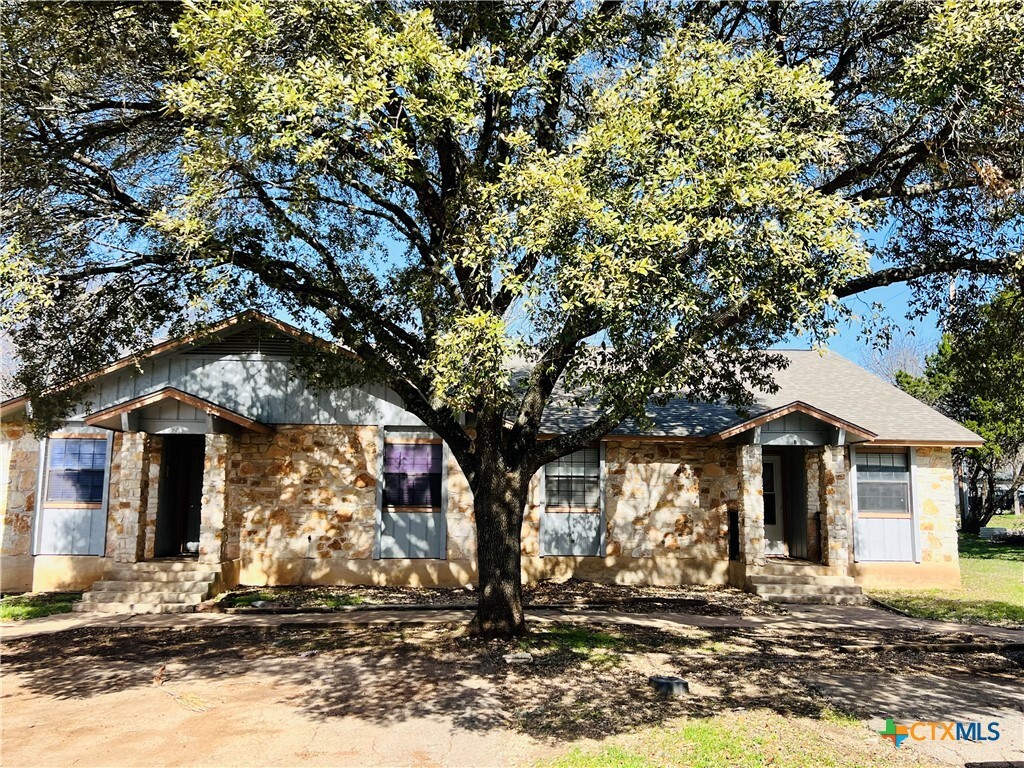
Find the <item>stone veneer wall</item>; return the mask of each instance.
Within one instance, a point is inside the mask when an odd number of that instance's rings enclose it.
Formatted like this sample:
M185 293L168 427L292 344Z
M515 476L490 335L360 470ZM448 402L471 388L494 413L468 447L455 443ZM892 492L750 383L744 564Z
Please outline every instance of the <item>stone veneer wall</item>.
M38 475L39 442L24 422L8 421L0 424L0 521L0 591L18 591L31 589L32 572L31 549L32 520L36 505L36 494Z
M270 435L246 433L236 440L227 462L227 518L238 525L240 536L238 552L250 574L262 572L270 583L296 582L309 576L309 570L339 560L371 560L374 546L378 455L378 428L371 426L331 426L282 426Z
M147 495L145 519L145 527L143 533L143 558L148 559L155 557L155 547L157 516L159 505L159 487L163 455L163 437L152 435L149 442L149 471L147 487Z
M140 432L125 432L121 437L116 487L112 489L108 517L114 528L113 558L118 562L127 563L137 562L144 557L150 496L149 491L151 451L150 435Z
M765 564L765 542L763 488L763 453L761 445L740 445L735 448L738 458L736 469L737 477L740 484L739 520L740 530L740 560L746 567L757 567Z
M934 448L922 447L915 450L913 493L920 518L919 531L921 538L921 563L956 563L958 559L957 516L954 479L951 452L948 448Z
M469 487L467 479L453 456L447 451L447 481L446 485L447 495L446 521L447 537L447 556L449 560L460 561L476 561L476 534L472 492ZM524 520L523 533L523 542L524 552L530 537L528 521Z
M229 540L234 534L229 525L231 514L227 504L230 494L228 483L228 458L232 449L233 437L227 434L205 434L204 467L201 495L199 555L199 562L218 565L228 559Z
M708 561L728 559L728 507L739 505L741 493L736 450L733 446L709 447L683 443L655 443L628 439L620 441L611 440L606 443L606 555L639 558L660 558L667 557Z
M823 449L819 447L805 449L804 456L805 484L805 502L807 517L807 552L808 560L820 563L822 555L821 549L820 530L821 519L820 512L820 474Z

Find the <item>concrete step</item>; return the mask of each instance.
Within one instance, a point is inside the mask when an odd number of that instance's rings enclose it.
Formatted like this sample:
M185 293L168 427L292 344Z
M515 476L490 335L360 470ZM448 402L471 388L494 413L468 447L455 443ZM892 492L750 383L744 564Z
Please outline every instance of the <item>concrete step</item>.
M182 571L146 570L127 569L123 564L107 568L104 574L104 581L160 581L164 582L193 581L213 581L219 573L210 569Z
M819 576L811 575L788 575L756 574L748 578L750 585L769 584L818 584L842 586L852 586L857 583L852 577L836 575Z
M844 573L838 573L829 566L805 561L791 560L768 560L765 565L748 569L748 573L759 575L790 575L821 576L848 575Z
M211 564L200 562L196 559L182 559L180 560L149 560L132 563L116 563L111 567L122 569L127 569L137 572L185 572L211 569Z
M206 594L214 580L168 580L160 581L112 580L106 579L94 583L90 590L94 592L161 592L172 591L186 593L193 593Z
M861 588L856 585L797 584L759 584L754 587L755 593L762 596L792 596L817 595L821 596L840 595L863 595Z
M763 595L764 599L770 602L796 604L855 605L865 605L869 603L868 598L862 594L818 595Z
M84 602L74 603L73 610L77 612L94 612L112 614L159 614L190 613L195 611L195 605L175 603L166 604L148 603L120 603L116 602L88 603Z
M93 604L119 602L124 603L193 604L201 602L205 598L205 593L193 593L173 591L153 592L132 591L116 592L101 591L99 592L88 592L84 594L81 602L88 604Z

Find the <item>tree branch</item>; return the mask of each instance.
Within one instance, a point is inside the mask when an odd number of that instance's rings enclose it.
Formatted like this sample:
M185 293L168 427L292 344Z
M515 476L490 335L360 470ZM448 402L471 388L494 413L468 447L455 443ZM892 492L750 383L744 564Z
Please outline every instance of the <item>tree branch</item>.
M896 283L905 282L936 274L960 272L996 276L1013 274L1024 269L1024 263L1020 254L1009 254L999 259L978 259L967 257L950 257L926 263L889 267L865 276L854 278L836 291L837 297L844 298L872 289Z

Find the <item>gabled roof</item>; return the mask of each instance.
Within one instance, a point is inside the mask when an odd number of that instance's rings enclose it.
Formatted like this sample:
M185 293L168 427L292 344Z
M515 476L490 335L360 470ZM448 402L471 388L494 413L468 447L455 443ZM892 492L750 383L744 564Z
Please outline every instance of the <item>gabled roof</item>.
M354 353L338 345L323 339L257 310L250 309L224 319L199 332L160 342L138 353L123 357L112 363L67 383L67 387L88 383L109 374L137 365L140 361L152 358L213 340L226 331L233 332L250 325L262 324L290 338L315 347L337 351L355 359ZM0 416L27 405L31 399L27 396L19 396L0 402Z
M793 408L875 444L899 445L972 446L984 444L978 435L901 390L835 353L806 350L780 351L789 365L773 375L779 390L775 393L755 392L755 403L743 413L724 403L691 402L682 397L672 398L663 404L651 403L646 409L652 427L642 430L631 420L624 421L611 434L702 441L738 433L783 416L786 408ZM545 412L542 422L542 432L556 434L581 428L598 416L594 406L572 404L568 395L563 393L555 397Z
M663 404L650 404L647 414L653 426L644 429L627 419L612 434L700 441L725 439L798 410L836 428L845 429L850 436L878 444L962 446L982 445L982 439L973 432L837 354L812 351L783 351L789 366L774 373L778 391L774 393L757 392L755 404L743 413L723 403L692 403L683 398L674 398ZM258 311L249 310L217 323L201 333L165 341L80 378L72 384L85 383L136 365L139 361L178 351L259 323L287 337L318 348L338 351L358 360L352 352ZM555 434L584 427L598 415L594 407L574 404L565 393L558 393L549 404L542 421L542 433ZM27 396L0 402L0 416L27 405ZM203 401L208 407L219 408L215 404Z
M795 412L804 413L822 422L838 429L842 429L866 440L871 440L877 437L876 433L858 426L839 417L799 401L794 402L766 412L723 430L713 435L711 439L720 440L730 438L750 429L755 428Z
M133 399L89 415L85 420L86 425L121 430L119 421L121 416L169 400L176 400L206 413L236 424L246 429L260 433L267 434L274 432L273 428L204 399L172 387L168 387ZM117 420L117 425L108 423Z

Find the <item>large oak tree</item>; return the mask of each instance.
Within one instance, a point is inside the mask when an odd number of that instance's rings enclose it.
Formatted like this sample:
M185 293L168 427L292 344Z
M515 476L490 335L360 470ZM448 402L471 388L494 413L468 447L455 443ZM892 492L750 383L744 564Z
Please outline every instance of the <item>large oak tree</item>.
M150 340L244 305L264 305L342 342L362 359L358 371L324 353L307 362L309 377L327 387L363 377L388 384L449 446L474 491L480 585L476 630L487 636L521 633L520 531L529 478L545 463L587 445L664 393L747 403L752 387L768 387L779 358L761 350L796 330L826 338L849 296L892 282L911 281L921 308L931 306L950 273L969 275L972 287L1021 272L1019 235L1024 17L1017 3L822 2L797 4L600 2L471 3L229 0L211 3L22 3L6 6L3 22L3 312L20 354L16 385L32 395L41 430L58 420L78 390L54 387ZM557 388L586 394L594 420L580 430L541 441L541 419Z

